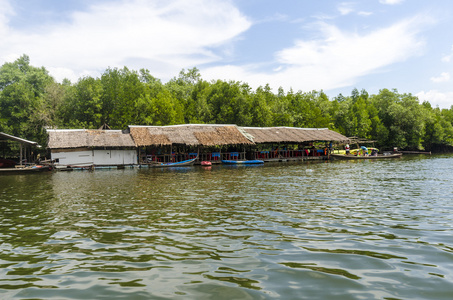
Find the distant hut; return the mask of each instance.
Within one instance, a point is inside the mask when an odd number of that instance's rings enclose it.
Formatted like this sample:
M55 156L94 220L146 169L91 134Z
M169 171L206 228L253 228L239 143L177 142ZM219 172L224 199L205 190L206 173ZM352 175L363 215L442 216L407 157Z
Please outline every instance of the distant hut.
M33 162L35 158L33 154L33 148L40 148L37 142L31 141L11 135L1 132L0 133L0 149L2 150L0 154L0 168L5 167L14 166L15 164L22 165L25 163L29 163ZM18 162L7 159L6 155L6 151L11 152L10 148L7 144L10 142L13 142L19 144L19 155L17 156Z
M137 152L135 144L130 135L119 130L100 130L78 129L48 129L48 148L51 154L51 159L55 161L57 165L78 166L120 166L137 164Z
M317 142L323 143L328 146L332 143L344 143L349 140L346 136L326 128L308 128L286 127L239 127L256 144L258 149L255 154L255 158L262 158L277 159L282 157L287 158L296 158L304 156L321 156L326 155L325 146L316 150L313 144Z
M141 147L141 154L140 156L142 161L179 161L196 156L201 160L213 160L225 158L230 154L222 153L222 147L252 145L254 143L246 137L239 129L236 125L189 124L184 125L162 126L129 126L130 133L137 147ZM238 160L240 155L245 156L245 150L238 155Z

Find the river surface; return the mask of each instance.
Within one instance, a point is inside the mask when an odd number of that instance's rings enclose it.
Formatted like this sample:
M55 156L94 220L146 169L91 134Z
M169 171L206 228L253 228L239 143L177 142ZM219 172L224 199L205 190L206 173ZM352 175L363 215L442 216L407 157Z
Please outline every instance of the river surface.
M453 155L430 156L408 156L396 160L281 163L250 167L214 166L210 169L198 166L163 169L138 169L61 172L35 175L0 175L0 299L329 299L453 299Z

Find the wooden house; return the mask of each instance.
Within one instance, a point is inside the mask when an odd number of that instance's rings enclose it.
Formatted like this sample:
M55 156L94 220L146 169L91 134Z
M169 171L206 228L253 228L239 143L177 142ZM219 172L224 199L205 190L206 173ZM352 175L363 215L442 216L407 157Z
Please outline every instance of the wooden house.
M57 166L71 166L75 167L98 166L115 166L134 165L138 163L136 146L130 135L119 130L100 130L78 129L48 129L48 149L50 150L51 158Z

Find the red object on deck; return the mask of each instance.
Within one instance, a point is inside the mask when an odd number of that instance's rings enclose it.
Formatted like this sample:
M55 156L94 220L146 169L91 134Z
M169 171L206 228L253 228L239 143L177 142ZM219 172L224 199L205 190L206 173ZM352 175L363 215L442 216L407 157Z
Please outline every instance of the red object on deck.
M16 162L12 160L6 159L0 159L0 168L11 168L15 166L16 164Z

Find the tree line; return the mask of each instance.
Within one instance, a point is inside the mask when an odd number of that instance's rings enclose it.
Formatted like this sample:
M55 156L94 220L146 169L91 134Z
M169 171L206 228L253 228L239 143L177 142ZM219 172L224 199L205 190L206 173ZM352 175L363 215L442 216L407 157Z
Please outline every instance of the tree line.
M97 79L87 75L72 84L68 79L58 84L44 67L31 67L29 56L23 55L15 61L3 64L0 69L0 131L46 144L46 128L89 128L96 129L107 123L112 129L125 129L129 125L168 125L193 123L202 124L233 124L258 127L281 126L312 128L328 128L349 137L353 136L374 140L379 147L386 148L397 147L401 149L424 149L428 151L453 145L453 106L449 109L434 108L426 101L420 104L417 97L410 94L400 94L397 90L381 89L377 95L370 95L364 90L353 89L350 96L339 95L331 99L322 91L301 92L285 91L280 87L275 93L267 84L254 90L246 83L235 81L204 81L197 68L182 71L166 83L156 78L146 69L136 70L109 68Z

